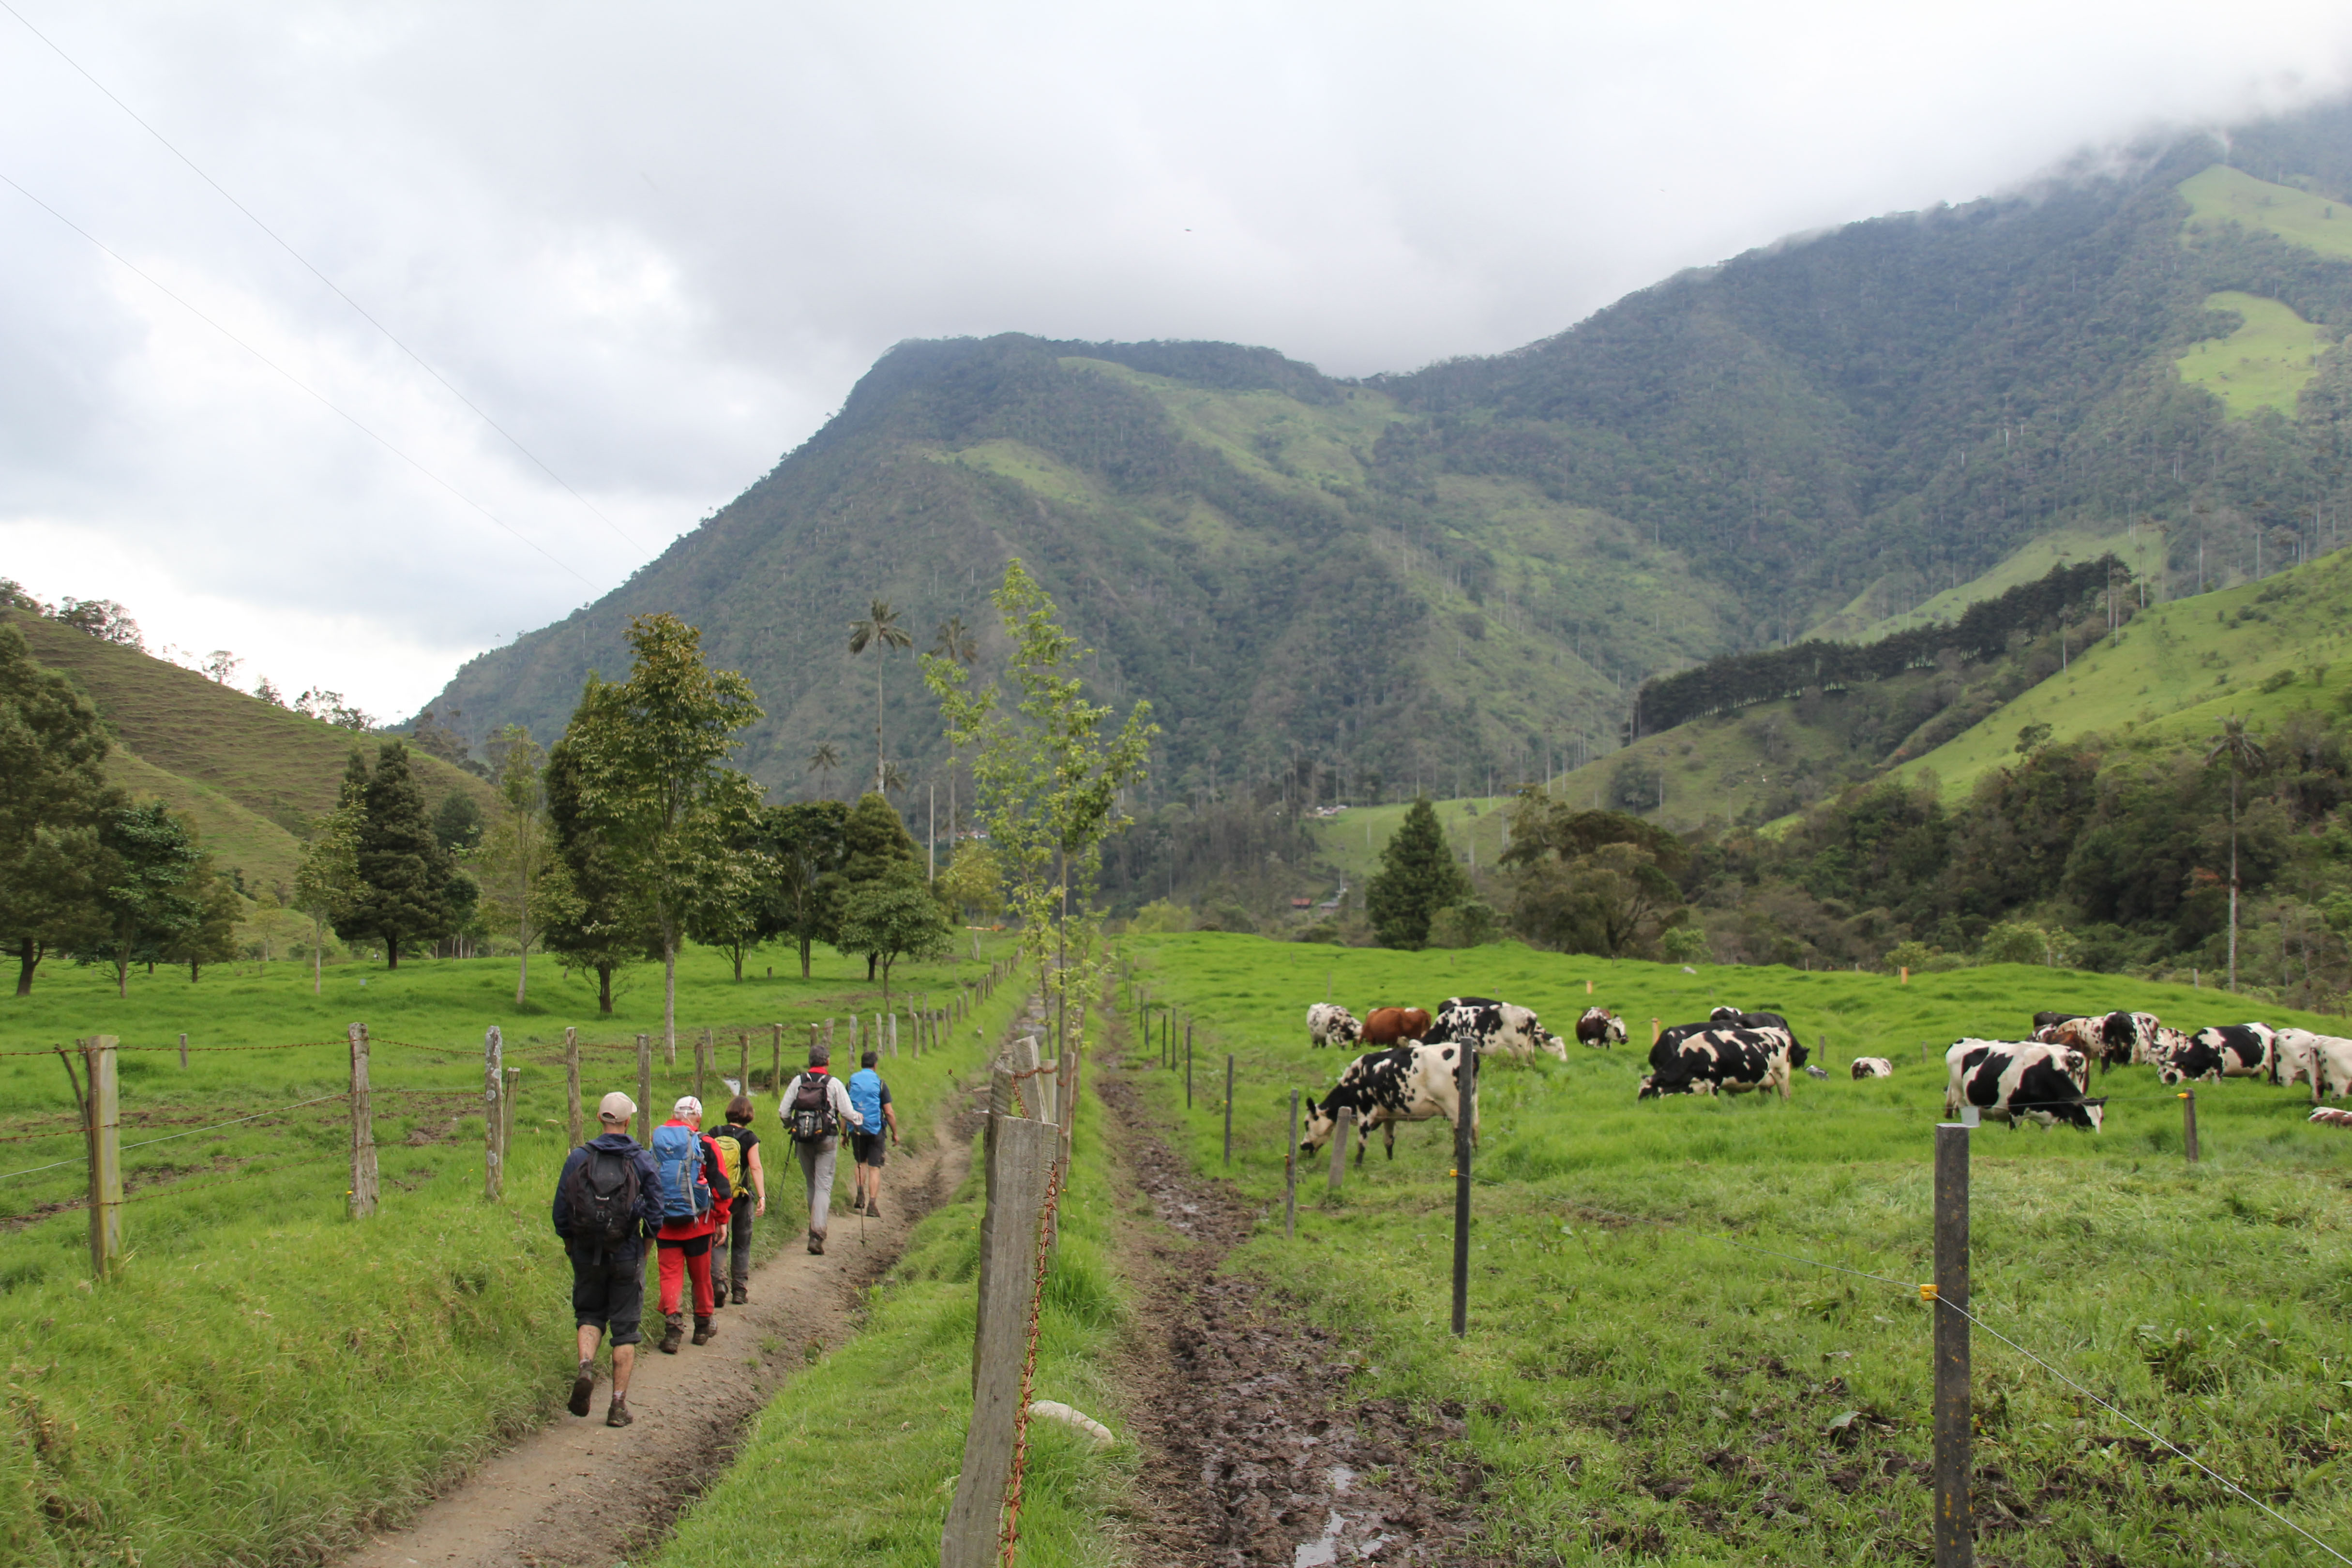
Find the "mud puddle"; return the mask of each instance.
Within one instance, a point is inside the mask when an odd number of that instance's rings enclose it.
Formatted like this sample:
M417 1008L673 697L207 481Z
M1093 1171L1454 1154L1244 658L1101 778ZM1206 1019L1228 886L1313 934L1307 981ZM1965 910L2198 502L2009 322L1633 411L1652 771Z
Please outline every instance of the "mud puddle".
M1249 1234L1255 1215L1225 1188L1188 1173L1144 1114L1134 1087L1116 1063L1101 1078L1097 1091L1120 1123L1127 1170L1171 1232L1140 1237L1131 1256L1143 1294L1127 1374L1129 1426L1144 1451L1134 1527L1140 1562L1221 1568L1341 1568L1360 1563L1486 1568L1497 1561L1475 1546L1479 1479L1474 1465L1443 1465L1428 1458L1440 1444L1463 1435L1459 1408L1417 1413L1399 1400L1350 1400L1347 1384L1357 1368L1342 1344L1260 1284L1214 1273L1229 1248Z

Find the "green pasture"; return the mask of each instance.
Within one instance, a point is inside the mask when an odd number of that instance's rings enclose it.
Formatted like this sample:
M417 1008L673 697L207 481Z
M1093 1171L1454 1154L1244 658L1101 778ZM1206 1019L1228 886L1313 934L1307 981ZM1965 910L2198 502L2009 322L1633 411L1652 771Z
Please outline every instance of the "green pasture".
M2182 382L2205 387L2221 399L2231 418L2247 418L2264 407L2293 416L2301 391L2317 373L2318 357L2336 344L2337 334L2331 329L2305 321L2291 308L2276 300L2234 291L2212 293L2203 301L2206 311L2236 313L2242 323L2228 334L2194 342L2175 363Z
M1363 1395L1466 1405L1494 1549L1511 1562L1870 1563L1915 1559L1927 1542L1929 1320L1913 1284L1930 1273L1931 1129L1941 1115L1942 1047L1964 1034L2017 1037L2034 1010L2142 1006L2188 1028L2250 1016L2225 994L2013 965L1913 977L1619 963L1505 947L1419 954L1289 945L1205 933L1127 942L1140 978L1193 1024L1195 1093L1188 1114L1181 1070L1140 1072L1201 1171L1221 1173L1223 1058L1236 1058L1234 1183L1268 1215L1231 1265L1258 1272L1355 1344ZM2352 1285L2343 1197L2352 1139L2305 1121L2306 1096L2244 1080L2197 1088L2203 1163L2183 1162L2180 1102L2143 1068L2094 1080L2110 1098L2103 1133L1987 1127L1972 1134L1975 1302L1980 1317L2347 1551L2344 1528ZM1632 1046L1484 1071L1469 1338L1449 1337L1452 1144L1443 1123L1402 1130L1392 1163L1375 1146L1331 1200L1319 1157L1302 1174L1299 1238L1286 1245L1279 1226L1289 1090L1319 1095L1347 1058L1307 1046L1304 1010L1328 994L1355 1008L1477 993L1529 1005L1563 1035L1589 996L1631 1025ZM2310 1551L1988 1337L1976 1346L1979 1518L1986 1559L2014 1563L2308 1561ZM1784 1011L1833 1076L1797 1079L1792 1099L1635 1100L1652 1020L1690 1021L1718 1003ZM1887 1056L1894 1079L1855 1083L1845 1071L1855 1055ZM2338 1028L2341 1021L2276 1012L2268 1022Z
M2208 230L2232 222L2272 234L2289 242L2333 257L2352 258L2352 209L2324 196L2292 186L2263 181L2219 163L2181 183L2177 188L2191 209L2181 236L2188 244Z
M1881 590L1874 584L1806 635L1864 644L1922 626L1957 621L1969 605L2043 576L2054 567L2113 553L2137 576L2159 584L2165 575L2164 536L2158 531L2126 526L2110 532L2087 524L2052 531L2030 540L1980 575L1928 597L1908 611L1888 616L1876 609Z
M873 1293L861 1332L793 1379L761 1415L729 1473L683 1516L655 1568L752 1568L782 1560L816 1568L837 1564L935 1565L969 1420L982 1174L978 1158L956 1197L919 1223L901 1262ZM1117 1339L1129 1308L1115 1260L1119 1229L1152 1216L1148 1197L1115 1198L1100 1103L1088 1092L1081 1097L1071 1180L1061 1204L1061 1236L1047 1275L1032 1397L1062 1401L1124 1433L1114 1404ZM1023 1568L1067 1568L1126 1561L1104 1525L1137 1452L1129 1442L1099 1454L1058 1423L1030 1425L1018 1553Z
M546 972L525 1009L515 1008L511 959L335 966L320 999L299 964L135 976L127 1002L98 971L46 967L32 996L0 1005L0 1080L10 1111L1 1123L0 1331L9 1342L9 1436L0 1464L0 1558L26 1564L272 1563L316 1560L413 1510L438 1480L553 1414L572 1363L567 1269L546 1215L555 1173L566 1149L562 1028L581 1028L584 1098L635 1086L635 1034L655 1033L656 1118L692 1086L692 1037L714 1027L719 1073L734 1074L737 1033L751 1031L754 1080L766 1079L769 1022L785 1024L788 1071L813 1020L860 1013L880 1006L858 963L824 954L807 983L792 961L738 986L720 954L692 949L680 963L678 1064L661 1060L658 969L634 971L614 1020L597 1019L593 992ZM42 1048L82 1035L114 1034L128 1047L172 1047L184 1028L194 1050L184 1072L172 1048L121 1054L128 1259L119 1277L94 1289L87 1278L85 1190L65 1072ZM884 1062L909 1143L919 1149L958 1078L975 1069L1018 1005L1017 984L1002 984L947 1049L913 1059L902 1020L900 1058ZM348 1110L341 1101L284 1109L347 1088L346 1024L369 1023L382 1212L363 1224L346 1218ZM483 1199L482 1038L488 1024L501 1026L507 1063L523 1068L505 1202ZM895 992L942 995L986 966L970 960L902 968ZM772 1160L762 1251L794 1233L800 1203ZM297 1043L302 1049L214 1052L204 1047ZM772 1101L757 1093L762 1124L773 1125Z

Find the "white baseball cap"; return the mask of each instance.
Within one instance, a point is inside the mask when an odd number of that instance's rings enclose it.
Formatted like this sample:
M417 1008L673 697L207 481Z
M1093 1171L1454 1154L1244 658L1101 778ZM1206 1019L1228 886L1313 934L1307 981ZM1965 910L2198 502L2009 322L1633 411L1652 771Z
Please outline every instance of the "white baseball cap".
M698 1117L703 1114L703 1108L699 1100L689 1094L677 1100L673 1108L673 1116L681 1119L691 1117Z

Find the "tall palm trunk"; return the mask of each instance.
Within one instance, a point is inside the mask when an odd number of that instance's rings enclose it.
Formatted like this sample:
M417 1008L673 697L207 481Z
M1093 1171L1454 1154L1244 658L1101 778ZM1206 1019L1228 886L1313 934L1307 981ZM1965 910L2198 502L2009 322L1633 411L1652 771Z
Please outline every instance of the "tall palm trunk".
M2227 989L2235 992L2237 963L2239 891L2238 843L2238 772L2234 763L2231 769L2231 851Z
M884 688L883 684L884 647L877 647L877 764L874 788L877 793L882 793L884 789L883 708Z

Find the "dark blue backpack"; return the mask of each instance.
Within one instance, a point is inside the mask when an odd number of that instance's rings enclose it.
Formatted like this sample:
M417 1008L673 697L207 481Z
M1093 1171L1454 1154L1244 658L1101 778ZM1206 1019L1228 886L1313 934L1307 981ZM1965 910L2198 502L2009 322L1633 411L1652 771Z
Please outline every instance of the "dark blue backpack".
M702 1170L704 1152L700 1138L692 1129L680 1125L666 1125L654 1130L651 1147L659 1169L665 1222L691 1219L711 1207L711 1195Z

